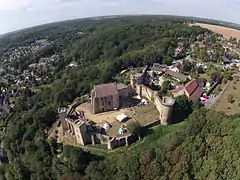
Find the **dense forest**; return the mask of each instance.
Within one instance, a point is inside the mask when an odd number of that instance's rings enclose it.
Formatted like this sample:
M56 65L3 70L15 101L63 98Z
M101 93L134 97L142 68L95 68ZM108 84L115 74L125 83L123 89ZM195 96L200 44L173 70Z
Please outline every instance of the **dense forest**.
M239 132L238 128L239 117L229 117L221 113L209 112L203 109L197 110L181 125L173 125L172 131L168 132L168 127L157 127L152 130L152 134L145 138L146 142L153 142L151 147L147 145L137 145L128 149L102 154L87 152L81 149L58 144L53 140L47 139L47 132L57 118L57 107L66 103L70 103L76 98L89 92L92 85L100 83L111 82L116 75L122 70L129 67L137 67L156 62L160 63L167 58L179 58L184 57L191 43L195 42L198 35L209 31L200 27L190 26L179 20L172 20L149 16L144 17L125 17L109 19L91 20L78 20L46 25L8 36L3 37L0 41L0 50L1 54L12 48L33 42L38 39L48 39L55 42L52 51L58 54L59 62L56 66L56 70L54 82L38 91L30 94L25 94L17 100L17 107L14 112L3 117L0 124L2 128L7 127L6 136L2 138L7 156L0 167L0 179L90 179L169 179L224 179L228 178L233 179L239 177L239 141L237 137ZM178 57L174 57L174 50L179 43L183 44L184 50ZM78 68L65 69L72 60L79 64Z

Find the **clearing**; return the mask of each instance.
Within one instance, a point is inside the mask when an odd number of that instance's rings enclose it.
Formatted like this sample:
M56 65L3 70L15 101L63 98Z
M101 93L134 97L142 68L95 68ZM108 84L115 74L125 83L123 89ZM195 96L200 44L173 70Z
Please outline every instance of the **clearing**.
M217 111L222 111L229 115L238 114L240 113L240 84L239 77L234 77L234 79L233 79L225 90L221 97L219 98L214 107ZM231 98L232 95L232 101L230 100Z
M226 27L214 25L201 23L196 23L192 25L194 25L200 26L200 27L208 29L216 33L222 34L225 38L228 38L233 37L237 39L240 39L240 30L238 30Z

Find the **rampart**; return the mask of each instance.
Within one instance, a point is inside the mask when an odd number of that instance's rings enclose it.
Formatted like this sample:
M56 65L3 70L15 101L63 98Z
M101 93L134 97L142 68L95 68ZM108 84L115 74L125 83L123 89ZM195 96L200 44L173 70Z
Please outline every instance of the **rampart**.
M171 120L173 107L175 102L173 98L169 97L164 97L161 99L158 94L157 91L154 91L148 87L147 87L144 85L135 85L136 89L136 93L141 97L145 97L146 98L150 101L154 103L156 107L159 112L159 118L161 122L162 125L167 125L169 124Z

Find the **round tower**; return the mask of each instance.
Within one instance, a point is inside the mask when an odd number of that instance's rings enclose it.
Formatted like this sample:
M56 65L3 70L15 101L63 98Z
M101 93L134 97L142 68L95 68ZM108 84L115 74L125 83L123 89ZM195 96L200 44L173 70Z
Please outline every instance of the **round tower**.
M161 112L162 111L160 115L161 124L163 125L167 125L170 124L171 119L173 110L173 108L175 101L173 98L169 97L163 97L162 100L162 108Z

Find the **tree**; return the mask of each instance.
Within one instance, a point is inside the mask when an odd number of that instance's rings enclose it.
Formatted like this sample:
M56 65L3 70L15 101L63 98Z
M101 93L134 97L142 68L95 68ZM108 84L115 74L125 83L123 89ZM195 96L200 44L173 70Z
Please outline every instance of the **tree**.
M201 107L200 104L199 100L193 100L192 103L192 109L195 110L200 108Z
M166 57L164 58L162 63L168 65L168 66L172 64L172 58L168 57Z
M197 69L197 73L200 74L204 73L204 70L202 66L199 66Z
M232 80L233 78L232 77L232 73L229 71L225 70L223 73L222 77L223 75L223 79L224 78L228 80Z
M175 102L173 112L173 123L181 122L182 121L187 118L192 111L192 107L191 104L186 95L182 95L180 96L179 96L175 98Z
M234 101L233 95L231 94L229 94L228 97L228 102L232 104Z
M168 91L169 90L171 89L171 81L167 80L163 82L161 90L162 94L166 94Z
M137 135L140 142L142 133L142 128L141 124L137 121L135 121L130 123L127 125L127 127L128 131L132 133L133 134Z
M223 80L224 85L225 83L226 85L228 81L225 77Z
M155 149L150 149L152 150L148 150L141 153L140 158L140 164L145 165L151 163L152 160L153 162L153 160L156 156L156 154L154 150Z
M184 60L181 66L181 72L185 73L186 72L194 72L195 70L195 64L192 63L185 60Z
M43 83L52 83L47 87L41 87L40 91L31 93L26 92L17 102L17 112L9 114L2 122L7 128L7 133L4 139L4 150L6 150L9 162L1 166L7 179L58 179L62 178L83 179L84 173L93 173L86 175L86 179L113 179L117 177L121 179L156 179L167 171L165 157L171 162L168 154L173 152L174 162L178 162L178 151L170 151L165 155L165 143L160 144L156 141L151 144L156 153L156 162L148 153L143 155L142 162L146 162L140 170L139 157L141 152L137 149L132 153L128 151L116 155L116 161L111 158L101 159L78 148L63 146L63 152L58 153L58 145L48 140L47 132L56 118L56 109L59 104L71 103L75 98L90 92L91 85L110 82L122 70L131 67L140 67L157 62L162 63L163 57L173 57L174 50L180 41L184 41L184 49L190 49L190 44L194 42L197 36L209 31L198 27L190 26L179 21L163 20L159 17L123 17L110 19L71 21L53 24L30 29L25 31L16 32L14 36L5 36L0 39L0 53L3 59L8 59L14 49L22 46L26 47L40 39L46 39L55 44L36 52L34 57L30 55L20 58L20 61L14 61L10 66L23 71L32 63L36 62L42 57L50 57L53 53L57 56L49 70L33 70L34 74L45 77L51 80ZM148 131L137 123L132 131L141 138ZM169 175L178 172L186 173L184 164L178 164L178 171L169 163ZM185 150L178 143L183 142L176 138L170 142L175 142L170 149L174 147ZM80 67L71 69L66 68L71 61L75 61ZM29 78L30 84L38 85L34 78ZM11 85L16 80L9 77L7 84ZM166 85L165 91L171 88L170 83ZM185 164L189 164L186 158L182 159ZM171 179L166 172L166 179ZM190 146L194 149L199 149L199 147ZM16 70L13 75L19 75ZM148 164L149 159L154 160ZM188 149L184 152L192 152ZM179 172L179 167L183 167ZM185 139L189 140L186 135Z
M215 72L211 74L211 79L215 82L219 82L217 83L221 82L221 78L222 78L220 73L219 72Z

